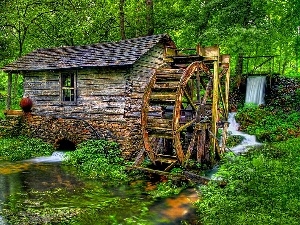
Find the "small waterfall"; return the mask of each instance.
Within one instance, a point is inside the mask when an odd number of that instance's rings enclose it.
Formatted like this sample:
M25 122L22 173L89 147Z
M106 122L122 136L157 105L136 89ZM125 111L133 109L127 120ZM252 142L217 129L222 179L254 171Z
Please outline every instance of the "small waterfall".
M231 148L229 150L237 155L243 153L247 151L249 147L262 145L258 141L257 143L255 135L250 135L243 132L239 131L239 125L235 119L236 112L230 112L228 116L228 120L229 124L228 129L228 133L231 135L238 135L243 137L244 138L242 142L238 145ZM216 180L222 180L222 178L217 176L216 175L219 169L219 167L217 164L212 170L208 171L205 175L211 179Z
M266 81L266 77L264 76L256 76L254 77L248 77L247 80L246 96L245 103L252 103L260 105L265 103L264 101L265 91Z
M228 132L232 134L230 135L239 135L243 137L244 137L244 139L241 144L238 145L230 149L233 152L237 154L242 153L246 151L248 147L257 146L262 144L258 142L257 143L255 135L250 135L245 133L238 130L239 128L239 124L236 122L235 117L236 113L234 111L233 113L229 113L228 121L229 123Z
M65 152L61 151L56 151L50 156L46 156L38 157L27 160L24 161L28 161L36 163L46 163L59 162L63 161L63 160L65 156Z

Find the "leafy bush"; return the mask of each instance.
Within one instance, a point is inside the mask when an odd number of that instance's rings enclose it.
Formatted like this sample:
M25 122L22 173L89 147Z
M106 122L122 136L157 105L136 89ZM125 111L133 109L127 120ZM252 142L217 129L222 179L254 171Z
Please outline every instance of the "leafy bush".
M209 185L201 187L203 198L196 203L203 224L299 224L300 196L300 181L299 177L300 171L300 138L296 138L287 141L265 146L254 151L250 151L246 156L241 156L235 157L231 155L224 158L223 164L216 175L227 181L227 185L223 188L219 187L216 182L210 182Z
M0 138L0 157L4 160L14 161L27 159L35 157L42 156L50 155L52 154L54 150L53 146L39 139L34 138L30 138L23 136L18 136L20 137L10 138Z
M157 198L165 198L173 195L177 195L183 190L186 188L187 188L187 184L183 182L175 184L172 180L167 180L166 182L162 182L158 183L157 187L155 190L151 190L149 193L152 197Z
M239 144L244 140L244 137L240 135L229 135L227 138L226 142L226 146L230 148L231 147L237 146Z
M246 106L238 111L236 116L236 120L240 123L240 129L250 134L255 135L260 142L276 142L286 140L290 138L296 137L300 137L300 114L295 111L290 111L286 112L280 109L276 109L272 107L268 107Z
M63 163L75 166L78 170L78 171L87 176L93 178L125 179L127 177L125 171L125 164L124 160L121 156L121 152L119 148L117 143L104 140L89 140L82 143L77 146L77 150L72 152L67 153L67 160Z
M300 81L299 77L292 77L294 78L288 77L277 77L279 78L273 80L272 88L270 89L270 93L268 93L265 97L267 104L278 108L284 109L285 111L300 110L300 93L299 89L300 85Z

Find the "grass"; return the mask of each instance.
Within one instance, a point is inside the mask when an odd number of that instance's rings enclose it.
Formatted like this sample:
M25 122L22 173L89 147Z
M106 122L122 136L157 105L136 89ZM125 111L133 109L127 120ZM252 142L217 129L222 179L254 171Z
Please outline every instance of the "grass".
M44 156L51 155L54 151L55 150L53 146L47 143L46 143L39 139L34 138L30 138L23 136L20 136L16 137L10 137L0 138L0 156L2 160L13 161L23 160L32 158L40 156Z
M124 160L121 156L121 151L119 148L117 143L104 140L88 140L78 145L75 151L67 153L67 160L63 163L65 164L74 166L82 175L92 178L112 179L117 180L123 180L127 178L125 171L125 164Z
M300 218L299 212L300 208L300 143L300 138L290 139L290 140L270 145L268 144L260 149L253 150L246 155L235 157L228 155L224 160L217 175L227 182L227 186L221 188L214 182L202 187L203 199L196 203L203 224L299 224Z
M246 107L238 113L238 118L246 132L257 135L260 141L264 142L263 146L254 148L244 155L236 156L229 152L221 161L219 170L216 175L219 179L223 179L228 184L224 187L220 187L215 181L211 181L208 185L201 188L203 198L196 203L197 211L201 220L201 224L250 224L283 224L288 225L299 224L300 218L300 158L299 113L294 111L284 113L280 110L271 110L267 107L263 108Z
M273 107L262 107L258 108L255 106L247 106L240 110L239 111L236 116L236 120L240 123L240 128L244 131L252 135L255 135L258 141L263 142L274 142L283 141L288 139L292 137L300 137L300 113L295 110L288 111L288 112L281 109L277 109Z

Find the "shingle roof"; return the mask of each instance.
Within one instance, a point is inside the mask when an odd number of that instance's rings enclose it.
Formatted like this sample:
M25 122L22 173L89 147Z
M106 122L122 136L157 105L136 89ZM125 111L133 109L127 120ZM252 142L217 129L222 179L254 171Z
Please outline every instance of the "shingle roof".
M103 43L81 46L73 46L53 48L43 49L38 49L22 57L16 61L3 67L2 70L6 72L35 71L46 70L68 69L73 68L100 67L111 66L120 66L131 65L136 62L139 58L160 42L165 43L173 43L169 36L165 34L155 35L143 37L124 40L117 42Z

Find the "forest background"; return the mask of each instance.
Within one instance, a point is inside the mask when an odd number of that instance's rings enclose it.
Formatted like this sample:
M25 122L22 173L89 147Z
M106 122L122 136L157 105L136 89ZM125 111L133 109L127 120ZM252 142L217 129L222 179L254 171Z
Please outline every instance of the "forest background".
M54 0L1 0L0 5L0 67L15 60L21 56L38 48L45 48L63 46L83 45L102 42L117 41L123 39L155 34L168 33L175 42L179 48L195 47L199 42L202 46L219 45L222 53L231 54L231 67L233 76L238 55L242 54L247 56L266 55L276 55L275 67L278 73L288 76L295 76L298 72L300 41L300 1L296 0ZM6 74L0 72L0 90L4 91L6 87ZM13 92L18 92L16 87Z

